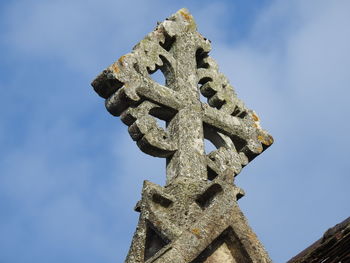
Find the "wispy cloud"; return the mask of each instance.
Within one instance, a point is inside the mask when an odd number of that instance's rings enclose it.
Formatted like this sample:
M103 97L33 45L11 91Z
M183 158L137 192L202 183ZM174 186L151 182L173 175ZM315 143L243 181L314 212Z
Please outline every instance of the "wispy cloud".
M6 5L1 20L8 26L0 42L6 47L5 62L11 66L11 77L0 74L3 93L0 99L2 109L0 133L0 175L0 207L4 212L0 222L0 243L5 252L0 255L0 261L16 262L44 260L48 261L123 262L137 219L137 214L131 210L139 196L144 178L163 185L165 178L164 160L149 157L139 151L127 134L127 128L118 119L108 116L100 99L89 88L90 80L106 66L125 53L160 21L185 4L160 1L89 1L75 0L70 2L56 1L17 1ZM255 20L233 44L228 36L240 25L231 25L230 14L240 12L231 2L219 1L214 3L205 1L201 7L191 4L187 6L195 15L200 31L213 42L213 55L218 61L221 69L235 86L239 96L262 117L262 125L274 135L276 142L271 148L244 169L236 183L247 191L247 196L240 201L243 210L276 262L287 260L320 236L322 232L348 215L347 170L345 166L349 144L347 138L349 108L347 104L350 60L348 49L350 45L349 20L346 11L350 9L347 1L271 1L251 18Z
M290 3L276 1L256 19L256 25L249 36L233 47L223 44L215 53L223 70L237 87L238 94L261 115L264 126L274 135L276 142L262 157L263 161L257 160L244 172L247 176L238 180L248 191L248 196L240 202L254 226L265 231L260 235L274 258L278 261L286 260L320 237L327 228L348 216L349 205L345 198L349 181L345 167L346 159L346 149L350 146L345 134L349 127L349 123L345 121L350 111L346 99L349 94L350 77L347 73L350 61L350 55L346 48L350 45L349 20L345 10L350 7L346 1L332 2L322 1L315 3L301 1ZM278 255L277 250L284 250L285 256ZM289 243L288 247L281 243L281 239Z

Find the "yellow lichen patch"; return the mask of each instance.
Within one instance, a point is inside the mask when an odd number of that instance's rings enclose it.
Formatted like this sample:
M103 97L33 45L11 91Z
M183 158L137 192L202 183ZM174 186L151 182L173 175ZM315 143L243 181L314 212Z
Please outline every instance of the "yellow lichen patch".
M126 56L124 55L122 56L118 59L118 62L122 64Z
M191 230L193 234L197 235L195 236L200 236L200 231L201 233L200 229L196 228L195 228Z
M185 19L186 20L189 22L193 21L192 20L192 16L185 10L187 9L181 9L179 12Z
M269 135L268 138L269 136L269 140L270 146L274 141L273 137Z
M112 67L112 70L116 73L120 72L119 71L119 68L115 62L111 67Z
M264 141L264 137L260 135L259 134L258 139L261 143L262 142Z
M273 142L273 138L270 136L267 137L259 135L258 138L259 141L265 145L271 145Z
M258 116L254 113L252 115L254 121L257 122L260 120Z

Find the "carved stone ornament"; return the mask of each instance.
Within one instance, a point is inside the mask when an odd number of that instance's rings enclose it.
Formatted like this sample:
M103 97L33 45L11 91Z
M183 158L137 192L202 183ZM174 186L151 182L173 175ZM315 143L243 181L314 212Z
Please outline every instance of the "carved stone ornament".
M218 71L218 65L208 54L211 49L210 41L197 32L195 21L187 9L182 9L161 23L149 34L134 47L132 52L121 57L104 71L93 81L92 85L97 93L106 100L105 104L107 109L112 115L120 116L122 121L128 126L130 135L142 151L153 156L166 158L167 175L166 183L164 187L145 181L143 186L142 197L134 209L140 213L140 219L125 263L191 263L272 262L248 224L237 204L237 200L244 195L244 191L234 185L234 178L242 168L273 143L272 137L260 127L258 116L238 99L233 88L226 77ZM162 72L166 80L164 85L157 83L150 75L158 70ZM204 145L205 138L213 143L217 149L207 154ZM167 126L163 128L157 124L157 119L165 121ZM201 95L207 98L207 103L200 102Z

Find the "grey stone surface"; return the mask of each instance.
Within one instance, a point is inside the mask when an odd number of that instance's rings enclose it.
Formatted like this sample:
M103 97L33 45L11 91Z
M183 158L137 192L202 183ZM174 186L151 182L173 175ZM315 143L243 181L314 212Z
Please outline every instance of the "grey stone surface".
M167 166L167 179L164 187L145 181L141 199L134 209L140 213L139 223L136 230L126 262L130 263L153 262L161 263L220 262L271 262L266 252L249 226L237 204L237 200L244 195L243 191L234 185L234 177L239 174L242 168L273 143L272 137L260 127L258 116L238 99L233 88L225 76L219 72L217 63L208 55L211 48L210 41L197 32L193 17L186 9L182 9L161 23L139 43L134 47L132 52L123 56L105 70L93 81L92 85L97 93L106 100L106 108L112 114L120 117L129 128L130 135L142 151L153 156L166 158ZM162 85L153 80L150 75L158 70L164 74L167 83ZM211 141L217 149L209 153L205 152L205 139ZM157 123L157 119L165 121L167 126L163 129ZM207 98L207 102L201 102L200 94Z

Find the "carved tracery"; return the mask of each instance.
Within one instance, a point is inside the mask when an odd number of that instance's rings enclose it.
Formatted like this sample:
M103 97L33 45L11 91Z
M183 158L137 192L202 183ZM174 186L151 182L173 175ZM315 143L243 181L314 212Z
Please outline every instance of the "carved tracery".
M140 214L140 220L126 262L131 263L152 262L177 263L202 262L213 253L231 253L232 262L270 262L268 256L247 223L236 202L245 193L233 184L234 178L248 163L273 143L272 137L260 127L259 118L238 99L234 90L225 76L219 72L218 65L209 55L211 48L210 41L196 31L196 25L190 13L185 9L181 9L163 22L158 24L156 28L134 47L132 52L123 56L99 75L92 84L96 92L106 100L106 108L112 114L120 117L127 126L131 137L142 151L153 156L167 158L167 180L165 188L145 181L142 194L142 198L135 208ZM165 85L158 84L150 75L159 70L165 75ZM204 152L204 139L211 141L217 149L209 153ZM165 127L157 126L157 119L166 121ZM207 103L200 102L200 94L207 98ZM214 246L225 252L215 252Z

